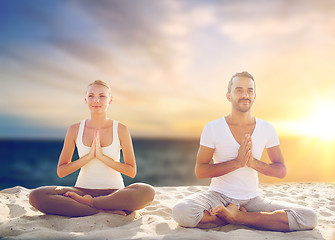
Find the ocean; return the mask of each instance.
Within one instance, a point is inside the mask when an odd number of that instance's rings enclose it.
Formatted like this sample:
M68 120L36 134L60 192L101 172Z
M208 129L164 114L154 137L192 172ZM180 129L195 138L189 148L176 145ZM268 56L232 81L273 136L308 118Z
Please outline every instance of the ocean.
M0 161L1 165L0 172L0 189L12 187L19 185L28 188L34 188L47 185L70 186L74 186L79 171L73 173L63 178L58 177L56 171L59 157L63 144L63 140L0 140ZM138 139L134 138L133 143L137 166L137 176L133 179L123 175L125 185L137 182L141 182L150 184L154 186L174 186L207 185L211 182L208 178L200 180L195 177L194 170L196 156L199 145L199 140L161 139ZM335 140L329 141L324 141L319 139L298 137L285 138L280 137L281 147L284 157L287 169L287 176L283 179L268 177L260 174L260 181L268 183L281 182L335 182L335 171ZM261 160L270 163L265 149ZM78 159L76 149L72 160ZM121 155L121 161L123 161L122 154Z
M35 188L41 186L53 185L64 186L74 186L79 170L63 178L57 176L57 168L58 160L63 144L63 140L0 140L0 161L2 165L0 169L0 189L12 187L19 185L28 188ZM123 178L126 185L137 182L141 182L150 184L154 186L173 186L196 185L208 185L210 180L200 180L195 177L194 173L195 159L199 144L199 140L175 140L153 139L133 139L133 143L137 166L137 176L133 179L124 175ZM74 160L78 158L76 149L72 159ZM121 161L123 161L122 152L121 150Z

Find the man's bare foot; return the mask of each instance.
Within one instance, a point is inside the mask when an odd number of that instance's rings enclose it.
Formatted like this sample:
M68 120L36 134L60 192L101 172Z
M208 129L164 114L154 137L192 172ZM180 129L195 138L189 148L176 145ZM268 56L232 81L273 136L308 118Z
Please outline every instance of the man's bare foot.
M93 198L92 196L88 195L81 196L78 194L74 192L69 191L64 194L64 196L69 197L77 201L77 202L91 206L92 206Z
M226 208L224 205L220 205L210 210L210 214L213 215L215 215L219 217L232 224L235 224L237 219L237 218L241 212L246 212L245 208L242 209L242 211L239 210L235 204L229 204Z
M243 212L247 212L247 211L244 207L240 207L240 209L239 210Z
M229 224L227 222L220 218L215 215L211 215L208 211L205 210L203 213L203 217L202 218L198 224L197 227L200 228L204 228L204 229L217 227L227 225L225 224Z

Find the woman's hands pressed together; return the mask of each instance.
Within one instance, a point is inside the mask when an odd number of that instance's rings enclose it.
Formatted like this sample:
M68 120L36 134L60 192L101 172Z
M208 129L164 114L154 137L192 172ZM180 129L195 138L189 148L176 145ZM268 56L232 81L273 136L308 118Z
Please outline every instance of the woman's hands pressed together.
M136 164L131 161L129 161L129 159L127 163L127 154L124 152L124 155L125 163L118 162L116 161L112 158L104 154L103 153L100 141L100 133L98 129L94 134L94 138L92 144L91 149L88 155L93 159L97 159L99 160L111 168L112 168L117 171L128 176L133 177L136 175ZM125 146L124 151L128 151L127 150Z
M92 145L92 149L94 144L95 152L95 157L100 160L105 156L102 151L102 149L100 141L100 134L98 130L95 133L95 137L93 142Z
M91 147L91 149L87 156L91 159L91 160L95 158L107 164L106 161L110 161L115 162L114 159L111 158L103 154L101 145L100 140L100 135L99 130L96 130L95 135L94 133L94 138Z
M100 140L100 135L99 130L96 130L95 134L94 132L94 139L93 139L90 151L87 155L88 158L92 160L92 159L97 158L99 160L103 160L104 156L105 157L107 156L103 154L101 145Z
M88 158L89 156L89 159L94 159L96 156L96 134L95 134L91 147L90 151L87 155Z

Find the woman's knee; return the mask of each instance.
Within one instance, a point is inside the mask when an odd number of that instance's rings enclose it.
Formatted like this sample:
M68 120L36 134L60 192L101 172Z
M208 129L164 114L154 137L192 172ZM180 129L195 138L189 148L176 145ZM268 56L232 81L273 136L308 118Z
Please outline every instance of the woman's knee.
M135 199L141 199L146 202L150 202L151 203L154 199L155 195L155 191L153 187L147 184L143 183L136 183L131 186L135 189L136 189L134 196Z
M40 187L31 191L31 192L29 195L29 203L35 208L41 211L43 211L43 206L45 202L45 198L47 197L49 190L49 188L45 187Z
M127 187L127 188L132 190L127 193L127 198L131 203L131 209L127 209L133 211L141 209L145 207L151 203L154 200L155 192L154 188L147 184L141 183L136 183Z
M50 206L51 202L50 196L55 195L62 195L66 192L66 188L54 186L43 186L32 190L29 196L29 203L35 208L41 211L42 212L47 213L48 210Z

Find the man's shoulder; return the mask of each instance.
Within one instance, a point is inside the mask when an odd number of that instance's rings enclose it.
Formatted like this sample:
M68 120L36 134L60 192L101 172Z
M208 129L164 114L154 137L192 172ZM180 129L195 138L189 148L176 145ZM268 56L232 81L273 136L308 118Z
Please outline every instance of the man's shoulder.
M272 125L270 122L269 122L265 120L258 118L256 118L257 124L258 126L266 128L270 128L274 129L273 123Z
M223 124L225 122L225 118L223 117L222 117L221 118L213 120L207 123L206 125L211 126L215 126L221 124Z

